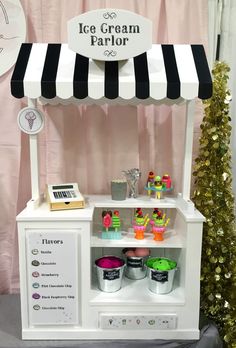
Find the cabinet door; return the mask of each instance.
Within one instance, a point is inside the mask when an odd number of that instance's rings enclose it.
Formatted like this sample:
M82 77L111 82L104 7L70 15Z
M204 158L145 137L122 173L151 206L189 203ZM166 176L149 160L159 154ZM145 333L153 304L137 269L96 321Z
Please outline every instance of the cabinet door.
M76 231L56 229L52 230L40 229L28 229L26 232L26 253L28 301L29 321L29 325L51 325L78 324L78 311L80 310L78 302L78 252L79 236Z

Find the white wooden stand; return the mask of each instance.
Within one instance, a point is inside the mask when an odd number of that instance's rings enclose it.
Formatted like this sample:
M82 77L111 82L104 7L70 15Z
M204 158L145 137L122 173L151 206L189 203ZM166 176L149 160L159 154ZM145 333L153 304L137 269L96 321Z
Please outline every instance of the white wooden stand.
M183 173L183 189L177 198L166 198L161 200L151 199L147 196L123 201L112 201L110 196L88 196L85 209L50 212L47 203L40 203L39 182L39 169L37 135L30 136L31 180L32 188L32 198L25 209L17 217L19 238L22 339L164 339L199 339L199 324L200 269L203 216L194 208L194 204L190 201L190 188L192 155L194 100L187 104L187 115ZM124 277L121 290L114 293L106 293L98 290L94 269L94 262L96 258L109 254L121 256L123 247L150 247L152 256L169 257L177 261L178 269L175 278L173 289L169 294L159 295L150 292L147 285L147 278L134 281ZM165 211L171 219L171 226L166 230L164 242L155 242L151 235L141 241L135 240L133 233L130 229L134 212L137 207L143 208L151 214L152 209L157 207ZM101 212L102 208L119 209L124 223L123 238L119 240L104 240L99 237L99 227L101 223ZM29 106L36 106L35 101L29 100Z
M160 200L157 205L156 200L143 197L117 202L111 200L110 196L88 196L86 209L50 212L46 202L33 211L26 209L17 216L19 234L22 324L22 339L145 339L199 339L198 325L199 317L199 285L201 250L202 228L203 216L196 210L189 212L181 206L181 198ZM150 247L152 256L169 257L177 261L178 267L172 292L164 295L158 295L150 292L147 285L147 278L140 280L130 280L124 277L121 290L114 293L106 293L98 290L93 268L95 259L105 254L122 255L122 247ZM128 228L131 224L134 210L138 205L151 213L152 209L157 206L165 211L171 218L172 223L166 234L163 242L155 242L150 235L142 241L135 240L134 235ZM101 240L98 230L101 219L101 212L102 208L119 209L124 221L123 240ZM72 293L77 295L70 304L72 321L56 322L61 313L60 306L64 303L67 307L69 299L64 300L36 299L32 298L33 293L45 294L50 295L56 295L67 296ZM31 235L38 235L40 240L47 238L65 241L67 234L75 241L75 246L68 251L63 251L59 245L45 245L30 242ZM66 288L56 289L42 289L42 285L64 285L63 274L67 277L70 272L72 286L68 292ZM176 323L174 328L163 328L158 321L167 317L174 317ZM117 324L128 317L132 322L132 329ZM47 270L53 274L59 274L59 278L55 280L53 276L44 276L43 270ZM51 262L57 260L59 265L51 265L42 266L42 260ZM42 322L37 322L35 312L42 312ZM39 270L40 276L34 279L31 272ZM41 264L37 267L32 265L32 260L39 260ZM66 257L77 260L77 264L70 264ZM36 281L41 285L37 290L31 287ZM39 311L33 309L34 304L41 304ZM150 317L155 320L154 326L149 325ZM36 247L39 251L37 255L31 254ZM48 253L51 249L52 254L40 254L43 250ZM50 303L54 303L53 309L48 309ZM59 264L62 257L63 267Z

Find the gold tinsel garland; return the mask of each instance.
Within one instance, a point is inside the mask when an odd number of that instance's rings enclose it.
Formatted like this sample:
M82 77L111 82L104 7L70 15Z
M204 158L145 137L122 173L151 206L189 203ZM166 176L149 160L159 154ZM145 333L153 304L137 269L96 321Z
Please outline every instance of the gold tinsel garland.
M230 143L231 129L229 111L229 105L231 98L230 92L227 87L229 68L227 64L222 62L216 62L213 71L213 93L212 97L204 102L204 117L201 126L202 133L200 139L199 155L195 161L195 166L193 174L195 177L195 189L193 199L197 208L206 218L203 229L202 267L201 272L201 308L208 317L214 320L227 347L236 347L236 231L234 209L234 198L232 192L232 182L231 159Z

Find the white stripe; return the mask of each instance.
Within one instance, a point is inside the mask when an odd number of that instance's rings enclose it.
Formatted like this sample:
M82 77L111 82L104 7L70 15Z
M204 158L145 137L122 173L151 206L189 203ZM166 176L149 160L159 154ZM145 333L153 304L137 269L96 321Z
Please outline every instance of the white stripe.
M151 97L157 100L161 99L166 98L167 92L167 81L165 68L163 55L161 45L152 45L152 48L148 51L147 52L147 58L149 75L150 89L150 97Z
M105 62L103 61L97 61L90 59L89 60L89 64L88 83L88 95L90 98L97 99L104 97L105 71Z
M23 81L24 87L24 95L30 98L37 98L41 96L41 79L46 55L48 44L42 43L36 43L38 44L33 44L27 66L24 79Z
M135 80L134 63L133 59L130 59L126 61L119 61L119 77L118 75L119 83L119 97L123 98L124 99L130 99L134 97L135 97Z
M57 73L56 78L56 95L61 98L63 99L67 99L73 96L73 79L75 64L76 53L69 49L67 44L62 44L60 54Z
M198 96L198 93L199 83L197 74L194 60L191 48L191 45L174 45L174 49L176 60L179 75L180 81L180 96L185 99L193 99Z

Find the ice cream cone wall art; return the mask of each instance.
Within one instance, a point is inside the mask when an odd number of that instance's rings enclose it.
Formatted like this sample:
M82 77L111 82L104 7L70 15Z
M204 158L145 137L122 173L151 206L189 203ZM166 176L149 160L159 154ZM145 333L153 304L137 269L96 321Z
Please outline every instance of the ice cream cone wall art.
M18 125L21 130L22 131L27 134L36 134L40 132L43 128L44 124L44 116L38 109L27 107L21 110L18 115L17 122L18 120Z
M30 112L26 112L25 117L25 118L28 122L28 123L30 130L32 130L34 122L36 118L36 114L32 111L28 111Z
M20 0L0 0L0 76L7 72L11 67L15 64L21 43L25 41L26 33L26 23L24 13L21 5Z

